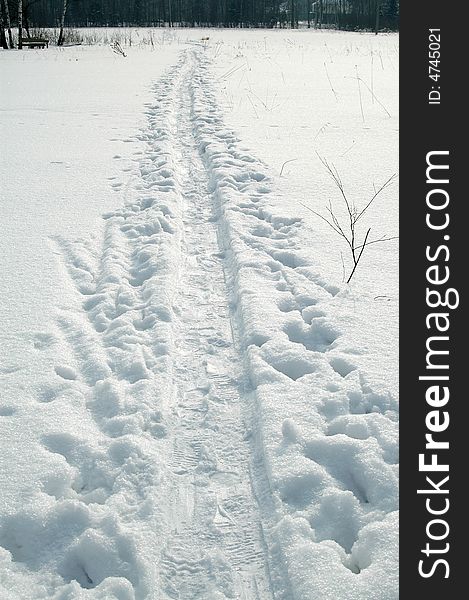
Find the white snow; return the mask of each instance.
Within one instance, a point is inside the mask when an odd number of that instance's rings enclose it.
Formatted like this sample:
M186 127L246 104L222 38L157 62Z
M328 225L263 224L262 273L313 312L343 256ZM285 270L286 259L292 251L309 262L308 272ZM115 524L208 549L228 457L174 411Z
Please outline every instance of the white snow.
M360 208L397 168L397 37L329 32L182 30L154 33L153 45L132 44L125 59L103 46L0 53L2 137L9 145L0 155L2 175L0 256L2 263L0 342L0 596L10 599L246 599L397 600L397 240L367 247L351 285L342 282L341 239L312 211L323 212L331 199L339 212L341 199L316 153L337 167L347 192ZM397 236L397 185L377 197L363 221L377 235Z

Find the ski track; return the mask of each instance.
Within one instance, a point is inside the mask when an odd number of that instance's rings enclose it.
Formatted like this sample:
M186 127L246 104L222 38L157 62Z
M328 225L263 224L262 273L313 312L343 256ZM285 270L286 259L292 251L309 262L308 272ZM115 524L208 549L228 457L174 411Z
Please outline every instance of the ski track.
M270 442L263 439L263 399L273 384L286 391L326 363L329 380L340 381L355 370L352 360L330 353L339 334L329 323L323 306L339 291L322 280L297 249L295 233L301 222L269 211L264 200L274 191L263 165L244 149L232 131L225 127L215 99L208 62L201 47L184 51L179 62L155 86L155 101L146 107L149 127L138 136L148 146L132 183L133 197L123 208L105 216L106 224L101 253L86 241L53 240L78 297L76 307L60 309L57 322L58 334L70 351L57 359L53 383L38 386L37 402L81 406L97 435L94 443L61 429L43 436L43 449L58 456L69 474L69 484L59 483L52 473L45 478L43 488L56 502L37 522L27 511L4 524L0 536L15 561L34 571L55 571L61 578L41 578L46 597L59 598L61 592L97 587L103 597L197 600L236 598L244 600L292 599L287 566L275 529L281 507L271 493L273 476L266 454ZM334 473L317 442L304 447L305 460L322 460L326 483L351 491L365 503L368 492L347 469ZM394 409L391 399L375 395L360 377L354 395L357 413ZM272 310L284 320L282 345L273 337ZM325 406L318 419L327 424L338 415ZM340 531L329 535L349 550L355 538L342 540ZM19 542L24 521L31 519L30 538ZM53 538L60 526L73 534ZM50 339L43 335L37 346L49 345ZM295 501L285 492L282 500L287 505ZM341 451L353 453L343 441Z

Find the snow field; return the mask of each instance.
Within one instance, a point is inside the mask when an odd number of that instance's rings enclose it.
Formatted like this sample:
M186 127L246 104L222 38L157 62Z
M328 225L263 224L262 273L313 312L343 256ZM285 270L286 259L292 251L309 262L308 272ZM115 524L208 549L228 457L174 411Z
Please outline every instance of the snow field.
M171 383L151 376L148 366L167 372L164 364L168 334L164 310L170 300L170 277L177 277L178 265L170 244L160 247L158 265L150 263L144 242L129 244L138 227L157 234L168 228L180 202L166 173L158 178L154 171L167 162L168 152L153 161L142 159L142 171L154 164L147 177L155 177L167 193L154 219L128 219L128 235L118 227L124 218L120 214L106 218L101 245L99 231L94 239L87 237L100 212L117 204L112 190L101 197L102 178L107 190L106 174L117 190L125 187L110 167L119 145L119 171L131 163L126 143L101 140L102 132L88 127L87 111L71 124L68 142L82 143L76 153L70 148L69 176L64 183L74 189L65 208L56 200L54 179L45 190L41 187L31 194L25 218L30 247L22 245L25 231L11 226L5 241L16 251L15 262L21 263L21 285L15 287L14 269L5 274L13 280L5 306L13 310L17 293L16 312L12 310L13 329L7 314L4 323L6 332L18 335L12 352L1 357L5 366L2 393L15 407L2 432L6 450L2 455L2 498L5 508L1 524L2 554L6 564L2 571L2 597L41 598L84 597L115 598L149 597L148 579L153 580L155 556L161 551L155 537L160 519L149 491L152 485L161 485L160 449L147 442L165 435L159 406L165 406L164 394L171 395ZM129 131L134 135L144 100L132 96L152 97L145 90L154 69L157 73L176 60L178 49L174 48L155 67L153 55L134 54L135 63L115 65L112 53L83 48L72 55L87 66L81 74L96 91L91 110L101 109L105 117L100 123L109 138L117 135L135 146L145 147L143 142L129 138ZM51 98L52 107L40 109L49 116L47 144L38 157L31 148L31 164L43 173L48 147L54 153L62 125L55 117L53 93L40 96L45 103ZM53 268L36 266L41 287L37 293L36 279L27 272L31 256L45 254L44 244L49 255L60 259ZM147 301L148 315L138 311L131 320L123 314L134 304ZM71 92L82 111L82 78ZM126 82L137 87L115 98L115 88ZM164 271L168 287L158 286L157 297L151 292ZM22 214L12 202L12 224L21 222ZM124 118L124 98L132 116L125 125L114 117ZM157 330L149 342L146 332L157 315ZM143 59L144 75L131 74ZM72 219L74 233L83 240L70 241ZM89 144L93 151L90 158L84 150ZM20 310L27 298L29 312ZM103 76L111 72L119 81ZM84 128L80 139L77 122ZM81 167L88 178L80 179ZM96 171L100 178L88 177ZM156 408L154 396L161 398ZM165 122L167 111L159 119Z
M329 283L341 287L341 291L330 304L329 312L342 329L340 344L360 352L360 368L377 388L398 395L398 240L370 245L366 250L349 288L342 287L344 272L350 273L350 259L346 245L311 209L327 216L326 208L331 200L335 213L346 227L348 222L341 195L318 157L324 158L339 171L348 199L363 208L376 189L398 170L398 71L399 49L397 35L374 35L333 31L300 31L248 32L241 37L234 32L211 32L208 52L213 58L218 101L223 108L226 122L237 131L251 151L270 167L284 212L294 218L301 217L304 223L300 233L302 248L313 258L317 269ZM398 183L396 182L378 197L359 224L360 238L371 227L371 239L398 236Z
M226 32L209 32L211 47L189 44L163 55L173 64L140 103L147 120L138 133L123 135L137 151L122 161L128 181L112 180L126 195L121 209L109 197L98 203L106 212L101 235L95 233L96 201L89 202L89 216L71 205L74 223L61 224L55 204L47 204L57 217L56 227L30 235L37 248L46 231L58 265L40 272L53 301L43 317L10 316L5 332L32 328L26 339L33 365L16 369L14 352L3 372L6 403L2 404L0 425L11 443L5 446L3 492L0 526L0 589L6 598L174 598L397 599L397 404L392 376L390 391L373 373L391 368L370 353L380 349L392 357L392 334L385 341L362 326L366 312L391 332L394 313L387 303L373 302L372 265L364 267L359 289L344 287L323 252L336 241L294 201L298 190L331 193L322 179L297 179L292 162L283 182L265 150L266 121L244 132L235 122L252 125L252 113L221 110L220 71L226 68L226 49L216 38L237 41L248 61L269 62L269 56L258 58L262 44L285 44L277 32ZM353 60L362 52L361 35L348 35ZM393 270L377 290L395 294ZM395 149L389 135L381 134L390 157ZM193 42L204 32L178 34ZM20 344L8 337L10 346L20 355ZM96 167L109 173L104 158ZM308 124L311 115L302 111L301 118Z

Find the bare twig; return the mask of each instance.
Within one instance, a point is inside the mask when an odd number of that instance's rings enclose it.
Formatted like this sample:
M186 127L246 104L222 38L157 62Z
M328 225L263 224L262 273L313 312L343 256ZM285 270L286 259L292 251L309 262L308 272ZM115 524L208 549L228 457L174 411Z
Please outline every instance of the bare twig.
M349 283L353 276L357 267L364 250L367 245L367 240L369 235L371 231L371 228L368 228L360 252L357 259L355 256L355 253L353 253L354 263L354 265L350 275L346 283Z
M379 238L373 239L369 239L372 227L368 227L362 241L359 241L360 234L357 230L357 224L380 193L395 181L396 173L389 177L378 189L374 188L374 192L372 197L361 210L357 208L354 202L348 198L345 188L339 173L335 165L329 163L327 159L317 154L319 159L331 177L339 191L347 213L347 225L342 224L334 209L332 201L329 201L329 205L325 207L326 215L320 213L300 202L301 205L325 222L328 226L344 240L349 249L352 262L352 269L345 283L349 283L354 275L366 247L372 244L394 240L397 236L389 237L385 234ZM345 279L345 269L343 256L341 252L341 257L344 273L344 281Z
M372 96L376 101L383 109L389 117L393 117L389 111L376 95L374 92L362 77L358 76L358 81L362 83L368 90L372 95ZM346 78L350 79L354 79L357 80L357 76L353 77L347 76Z
M294 161L299 160L296 158L292 159L291 159L284 162L281 167L280 174L279 176L281 177L282 176L283 170L286 165L287 164Z
M371 245L376 243L392 241L393 240L399 239L399 236L395 236L389 237L386 235L385 235L380 238L373 240L368 241L367 244L367 245ZM356 249L361 248L361 246L357 246Z
M319 135L323 134L330 125L329 121L328 123L327 121L317 132L314 138L315 141Z
M393 117L392 116L388 110L384 105L378 98L374 92L361 77L359 77L359 81L365 85L370 92L372 96L376 101L383 109L389 117Z
M252 106L257 118L259 119L259 116L255 106L249 94L247 94L247 97Z
M218 80L228 78L240 69L244 67L245 65L244 64L237 66L233 67L223 74L222 75L218 77Z
M356 221L358 221L365 212L380 193L386 188L390 185L391 185L397 176L395 172L374 194L370 201L367 204L360 212L357 216Z
M356 144L355 139L350 146L340 155L342 157L346 155L353 147Z
M338 101L338 95L332 84L328 71L327 67L326 62L324 62L324 66L327 78L332 91L335 97L336 101Z
M362 99L360 83L361 79L359 76L358 72L358 68L356 64L355 68L356 70L356 76L358 87L359 97L360 103L360 107L363 123L365 123L365 119L364 115Z

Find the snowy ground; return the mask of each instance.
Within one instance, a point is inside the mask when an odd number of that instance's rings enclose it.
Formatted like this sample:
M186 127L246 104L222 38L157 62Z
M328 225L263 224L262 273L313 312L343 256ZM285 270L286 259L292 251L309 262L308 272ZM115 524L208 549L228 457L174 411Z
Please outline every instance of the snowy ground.
M397 169L397 37L315 32L185 30L174 33L156 32L153 46L133 43L125 59L104 46L0 53L2 136L9 146L0 153L2 179L0 256L2 260L0 343L0 596L6 599L179 599L394 600L397 596L397 241L369 246L351 285L342 284L342 241L304 206L320 212L330 199L340 212L340 198L316 153L335 165L358 207ZM363 223L379 235L397 235L397 185L380 194Z

